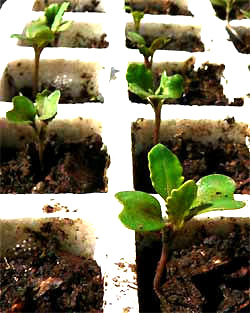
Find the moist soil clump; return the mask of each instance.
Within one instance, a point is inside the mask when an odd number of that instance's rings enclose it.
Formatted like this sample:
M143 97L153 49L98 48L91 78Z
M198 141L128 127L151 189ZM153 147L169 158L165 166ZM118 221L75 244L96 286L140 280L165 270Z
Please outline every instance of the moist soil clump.
M1 258L0 263L1 278L0 285L0 304L1 312L9 313L20 312L38 312L42 313L53 312L65 312L69 313L78 312L87 313L85 312L98 313L103 312L102 308L104 291L101 270L94 259L77 256L61 250L60 245L54 233L55 231L64 235L61 229L56 230L56 225L49 222L43 225L39 231L27 229L28 239L21 242L11 249L5 258Z
M186 180L191 179L197 181L202 177L211 174L223 174L232 178L236 183L236 189L235 193L244 194L250 194L250 181L249 177L250 165L249 151L247 145L239 143L224 143L219 141L215 144L210 143L206 144L190 140L185 140L179 136L177 141L171 140L161 143L167 146L171 151L177 155L183 167L183 175ZM134 185L135 189L151 193L155 193L150 180L149 175L147 155L151 147L135 155L134 144L133 145L133 163Z
M148 1L144 2L147 4L141 3L130 3L133 1L125 1L125 6L130 6L133 10L142 11L146 14L162 14L175 15L179 15L192 16L192 13L187 9L183 7L178 6L174 1L167 0L167 1L156 2L152 1Z
M1 153L0 174L0 193L78 193L107 192L107 185L106 170L109 164L109 157L100 136L96 134L88 137L83 142L69 143L60 141L56 134L50 137L45 149L44 156L44 169L42 170L39 162L38 153L34 144L27 144L23 151L9 153L5 151Z

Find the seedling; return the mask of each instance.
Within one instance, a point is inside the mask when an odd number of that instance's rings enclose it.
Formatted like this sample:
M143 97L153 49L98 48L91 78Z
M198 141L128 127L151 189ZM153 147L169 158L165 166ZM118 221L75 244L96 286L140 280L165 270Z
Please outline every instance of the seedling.
M147 193L140 191L127 191L115 193L115 197L123 204L123 209L119 215L121 222L128 228L138 232L161 231L162 235L162 253L157 267L153 285L155 291L159 298L161 298L160 283L162 274L173 249L173 241L178 235L178 231L190 220L195 216L203 213L218 210L228 210L239 209L245 206L244 202L234 200L235 182L229 177L224 175L214 174L203 177L196 184L194 180L184 181L182 166L176 155L171 152L168 148L161 144L157 144L151 150L148 155L149 166L151 181L154 188L157 193L165 202L167 217L162 216L161 206L158 200L153 196Z
M169 38L161 37L155 38L149 47L148 47L146 42L143 36L136 32L128 32L127 37L131 42L135 44L139 51L144 57L144 63L147 68L151 69L152 67L153 61L153 57L156 50L160 49L166 45L170 40Z
M59 101L60 97L60 92L61 91L57 90L50 94L46 89L42 93L38 93L36 97L36 103L34 104L31 100L26 97L21 95L13 97L12 101L14 106L12 110L6 113L6 117L9 121L20 124L26 124L30 125L33 129L35 133L37 140L37 147L41 169L42 172L44 168L44 150L47 137L46 129L49 122L54 119L57 113L57 105ZM40 121L39 126L36 121L36 120Z
M14 34L10 37L20 39L25 41L32 45L35 53L34 65L33 84L33 97L35 97L38 91L39 71L39 66L40 56L44 48L50 43L54 41L58 33L64 31L68 29L72 23L71 21L62 21L63 14L67 9L69 5L69 2L65 2L61 4L52 4L45 9L45 14L38 19L34 21L26 28L25 35L21 34Z
M162 73L159 87L156 89L154 88L153 75L152 71L143 64L130 64L128 67L126 77L128 83L128 87L129 91L135 94L141 98L146 99L151 105L154 111L155 115L155 122L153 139L154 145L159 142L159 138L161 119L161 110L165 100L171 98L180 98L184 90L184 79L180 74L176 74L172 76L167 76L166 71Z
M141 19L144 17L144 12L131 9L133 8L129 6L125 6L125 10L129 11L132 15L134 23L135 28L135 32L139 33Z
M125 6L125 9L129 10L133 16L135 31L127 33L127 39L131 41L136 46L139 51L144 57L144 63L146 67L150 69L152 68L153 60L153 56L156 50L160 49L166 45L170 40L169 38L161 37L154 39L150 46L147 46L147 44L143 36L139 33L140 29L141 20L144 16L144 12L138 11L133 11L133 9L129 6Z

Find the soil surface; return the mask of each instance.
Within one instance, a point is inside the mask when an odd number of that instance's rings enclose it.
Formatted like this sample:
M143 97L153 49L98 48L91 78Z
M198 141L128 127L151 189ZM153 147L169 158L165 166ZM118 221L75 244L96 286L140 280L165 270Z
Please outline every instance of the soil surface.
M54 233L60 231L55 224L49 222L44 224L38 232L27 229L28 239L19 243L9 251L8 256L0 259L0 269L1 273L0 290L0 312L5 313L24 312L22 313L33 312L45 313L52 312L62 312L66 313L80 312L99 313L103 312L102 308L104 291L101 270L95 260L77 256L60 250L59 242L55 238ZM61 236L66 235L61 232Z
M89 137L83 142L71 143L64 142L59 140L56 134L51 136L46 146L44 154L44 168L42 171L38 157L38 153L34 144L27 145L25 151L15 152L17 151L7 151L1 152L0 175L0 193L78 193L103 192L107 192L107 185L106 170L109 164L109 158L106 149L103 145L101 137L96 134Z
M183 175L186 179L184 180L193 179L197 181L203 176L216 173L219 174L223 174L233 178L236 183L236 189L235 193L244 194L250 194L250 181L249 177L250 167L250 155L247 145L238 143L226 143L219 141L216 143L203 144L203 143L190 140L184 140L181 136L177 136L177 138L165 142L161 141L161 143L167 146L171 151L177 155L183 167ZM149 175L147 155L152 147L145 148L139 153L135 154L135 143L133 143L133 163L134 185L135 189L151 193L155 193L150 180Z
M162 313L167 313L171 312L178 313L209 313L213 312L220 313L247 313L250 309L249 297L250 287L250 244L249 239L250 233L249 224L247 229L242 229L236 223L226 239L218 234L214 235L212 234L208 235L205 228L201 229L193 246L183 249L174 251L170 261L167 266L167 280L162 289L164 296L162 303Z
M167 265L167 270L163 276L162 280L161 289L163 296L160 303L152 288L155 270L160 257L161 249L161 238L159 233L145 234L141 234L137 233L137 264L140 312L181 313L248 313L250 308L249 304L250 280L250 244L249 240L250 232L250 227L247 221L241 224L232 218L224 219L219 220L225 227L215 229L215 222L211 220L207 224L193 221L189 229L186 226L175 239L172 250ZM194 233L190 235L190 230ZM190 238L192 243L190 246Z
M175 2L177 1L166 0L168 1L153 2L155 1L145 1L146 4L138 3L130 3L133 1L125 1L125 5L132 7L133 10L144 11L145 14L160 14L177 15L181 15L192 16L192 13L185 8L178 6Z
M166 71L169 76L177 73L182 75L184 79L184 92L181 98L177 99L168 99L164 102L167 104L196 105L205 105L228 106L242 106L244 102L243 98L235 98L233 102L229 102L225 96L223 91L223 87L221 84L221 80L225 68L224 64L219 65L215 64L205 63L196 71L194 68L193 61L191 58L189 62L189 59L181 72ZM130 101L140 103L147 103L147 100L143 100L139 97L129 91L129 97ZM155 74L155 86L159 86L160 82L161 72Z

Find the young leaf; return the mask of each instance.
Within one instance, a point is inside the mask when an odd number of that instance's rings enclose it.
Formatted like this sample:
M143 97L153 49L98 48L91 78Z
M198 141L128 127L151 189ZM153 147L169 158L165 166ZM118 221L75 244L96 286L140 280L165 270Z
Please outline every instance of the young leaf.
M26 36L25 36L21 34L13 34L12 33L11 38L16 38L22 40L27 40Z
M28 97L22 96L15 96L12 100L14 108L6 113L6 116L8 120L16 123L32 123L35 119L36 113L36 109L32 101L27 98Z
M52 93L50 95L46 89L42 93L38 93L36 99L36 103L37 113L39 117L40 120L47 120L51 119L56 116L57 110L57 105L59 101L60 97L60 92L61 91L57 90Z
M51 27L52 32L56 32L60 25L62 21L62 17L64 14L64 13L67 9L70 3L69 2L66 2L62 3L60 7L55 16L53 23Z
M168 196L166 202L168 218L175 228L176 229L180 229L183 225L185 221L185 217L188 216L190 209L191 206L196 197L197 193L197 187L196 183L192 180L188 180L177 189L173 189L171 192L170 196Z
M163 37L159 37L155 39L154 39L150 46L150 54L152 55L154 54L156 50L163 48L171 39Z
M129 64L127 71L126 77L129 87L131 84L131 91L135 93L135 85L138 86L138 90L141 89L148 93L153 94L153 76L152 71L146 68L144 64ZM148 95L145 94L145 99Z
M158 88L155 93L157 95L161 96L165 98L180 98L184 90L184 81L183 77L179 74L176 74L172 76L168 77L166 73L166 71L164 71L161 76L160 86Z
M165 200L170 195L172 190L180 187L183 182L184 178L182 175L183 170L181 164L176 155L171 152L168 148L161 144L157 144L157 145L153 147L150 151L148 155L150 175L153 187L158 194Z
M33 43L38 46L41 47L47 44L54 39L54 35L48 26L44 25L37 24L36 22L30 24L26 30L26 36L27 40L32 41L32 43Z
M204 177L200 179L197 183L198 186L197 197L192 206L192 211L191 209L190 215L194 216L195 215L211 211L220 210L227 210L238 209L244 207L245 203L241 201L234 200L235 184L234 180L227 176L218 174L213 174Z
M128 228L137 231L154 231L159 230L163 228L165 224L162 215L161 208L160 204L157 199L150 195L144 192L138 191L127 191L123 192L119 192L114 196L123 204L123 209L119 216L122 223Z
M136 44L137 44L138 47L145 46L146 46L146 42L143 36L142 37L139 33L135 32L128 32L127 34L127 38L132 42Z

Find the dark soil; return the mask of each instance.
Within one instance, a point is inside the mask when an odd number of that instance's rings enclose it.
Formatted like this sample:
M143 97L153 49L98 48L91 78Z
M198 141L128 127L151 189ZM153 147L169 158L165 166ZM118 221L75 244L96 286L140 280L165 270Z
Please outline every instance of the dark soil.
M125 0L125 5L132 7L133 10L142 11L146 14L162 14L175 15L179 15L192 16L192 13L185 8L178 6L175 2L170 0L164 1L157 1L159 2L151 1L145 1L145 5L144 3L136 3L136 1L129 1Z
M177 73L182 75L184 79L184 92L181 98L177 99L168 99L164 102L170 104L193 105L200 105L233 106L242 106L244 102L243 98L235 98L233 102L229 102L225 96L223 91L223 87L220 82L223 76L223 72L225 68L224 64L219 65L215 64L205 63L196 71L194 69L193 60L187 60L187 64L181 72L176 72L170 71L166 69L168 76L173 75ZM142 103L147 103L147 100L143 100L139 97L129 91L129 100L133 102ZM159 73L155 73L155 86L159 86L160 82L161 72L157 72Z
M44 224L39 232L27 229L28 239L21 242L11 249L6 257L0 259L0 269L1 273L0 290L0 311L3 313L12 313L17 312L21 313L34 312L44 313L53 312L65 312L69 313L78 312L87 313L85 312L98 313L103 312L102 308L104 291L101 270L95 260L74 255L68 252L60 250L59 242L55 238L55 232L59 233L61 229L56 229L57 225L53 223L49 222ZM71 220L64 220L69 223Z
M161 50L173 50L178 51L199 52L203 52L204 50L204 46L200 39L195 33L191 32L186 32L186 31L181 33L181 28L177 34L174 32L170 30L170 32L169 33L166 29L166 33L165 37L169 39L171 39L168 43L161 47ZM149 48L151 44L156 37L154 37L151 33L150 36L143 36L146 42ZM131 40L126 39L126 47L129 48L133 49L137 49L137 46L129 41Z
M246 144L236 143L231 142L225 143L220 140L215 143L204 144L200 142L193 141L190 139L184 140L181 135L176 134L176 137L166 142L162 141L160 142L167 146L171 151L177 155L183 167L183 175L186 180L191 179L197 181L203 176L216 173L230 176L236 183L236 193L245 194L250 194L250 181L249 177L250 167L250 155L249 150ZM133 167L134 187L135 189L151 193L155 192L152 186L149 175L147 155L152 147L145 147L138 152L136 150L136 144L133 138L133 146L132 150L133 154ZM136 126L134 123L132 133L136 130Z
M250 308L249 303L250 279L250 248L249 244L250 228L247 221L241 225L232 218L220 220L225 222L223 230L227 229L227 233L219 228L215 230L212 220L206 224L194 222L189 228L194 227L190 245L190 229L184 228L174 242L174 248L167 264L167 271L163 279L161 291L164 294L160 304L152 289L153 279L157 263L159 259L161 247L160 233L144 234L137 234L137 265L139 290L140 312L185 313L248 313ZM145 277L151 277L151 280L145 280ZM140 284L139 276L144 281Z
M248 2L246 0L245 3L240 3L240 1L234 1L236 2L233 6L233 8L230 13L229 16L229 20L240 19L241 19L245 18L241 10L250 11L250 3L246 3ZM213 7L216 13L217 17L218 17L223 20L227 19L226 18L226 12L225 8L221 6L213 5Z
M97 134L89 137L83 142L71 143L64 142L59 140L56 134L50 137L44 152L44 158L45 162L43 171L41 169L36 148L34 144L27 145L25 151L1 151L0 176L0 193L78 193L103 192L107 192L107 185L106 170L109 164L109 158L106 149L103 145L101 137Z

